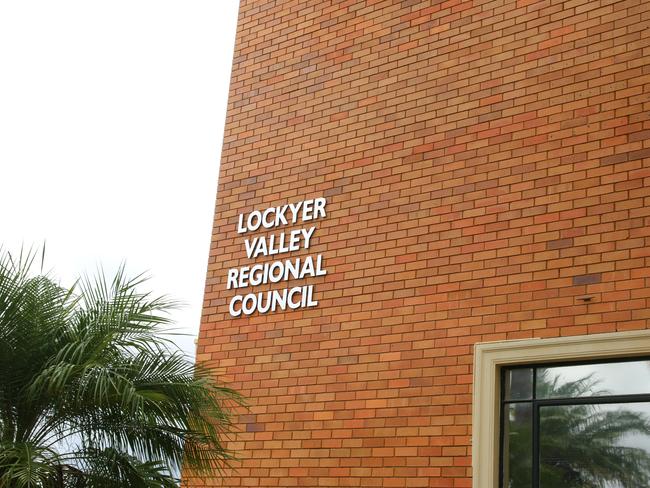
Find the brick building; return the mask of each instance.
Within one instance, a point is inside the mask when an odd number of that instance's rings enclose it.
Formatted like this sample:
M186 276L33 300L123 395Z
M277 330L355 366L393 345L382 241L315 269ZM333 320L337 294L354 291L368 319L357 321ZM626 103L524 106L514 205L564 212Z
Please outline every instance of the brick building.
M531 483L513 480L514 467L503 467L513 430L515 377L548 362L611 361L650 355L650 172L650 3L645 0L241 0L212 242L197 358L248 398L251 410L238 418L239 432L230 444L241 459L223 480L186 478L187 486L274 487L404 486L433 487L562 486L545 482L544 429L537 428ZM276 283L243 275L241 268L320 256L321 273L291 274ZM262 313L244 296L297 286L302 301L276 295L276 310ZM277 220L278 207L307 201L324 203L324 211L305 224L303 216ZM269 251L293 230L312 228L309 238L296 232L296 247ZM641 392L622 391L622 402L649 401ZM544 400L531 417L544 427ZM267 242L256 256L253 238Z

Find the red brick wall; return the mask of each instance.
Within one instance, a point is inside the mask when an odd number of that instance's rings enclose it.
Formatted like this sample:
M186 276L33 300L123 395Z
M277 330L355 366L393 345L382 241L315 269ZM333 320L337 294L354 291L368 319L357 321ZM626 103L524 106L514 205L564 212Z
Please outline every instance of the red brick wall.
M250 400L250 412L240 417L240 433L230 445L242 459L224 480L189 481L192 486L316 487L373 486L470 487L472 345L478 341L585 334L647 328L650 323L650 5L647 0L452 0L444 1L393 0L299 1L242 0L241 6L198 357ZM235 291L226 289L227 268L250 264L236 226L238 213L320 196L328 197L327 218L319 222L310 254L323 253L328 276L307 280L316 285L317 308L231 319L227 307ZM586 306L575 297L588 293L596 298Z

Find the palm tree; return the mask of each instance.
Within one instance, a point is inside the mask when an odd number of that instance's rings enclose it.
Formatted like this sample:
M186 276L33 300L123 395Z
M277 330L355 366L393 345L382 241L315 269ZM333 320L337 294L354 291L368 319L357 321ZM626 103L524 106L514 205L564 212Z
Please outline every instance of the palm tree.
M64 288L47 276L32 273L35 253L22 253L16 257L0 251L0 488L47 488L178 487L181 463L198 474L223 467L232 457L220 439L229 431L232 408L242 403L239 395L230 389L216 385L205 371L196 367L162 335L169 321L165 314L176 304L164 298L154 298L138 291L143 279L126 279L123 267L110 282L100 273L99 279L82 279L71 289Z
M542 406L539 415L540 487L582 488L637 488L650 486L650 452L640 447L633 447L621 441L637 436L650 438L650 420L647 415L628 407L606 407L600 404L576 404ZM512 406L512 428L508 434L509 452L511 456L509 471L510 487L530 486L531 481L532 459L523 453L531 453L532 438L531 405L522 403ZM537 383L538 398L583 398L591 396L606 396L609 392L597 390L598 381L590 376L574 381L562 382L559 377L550 377L547 370L538 370Z
M540 420L540 431L544 432L540 447L540 476L543 486L575 488L606 488L611 487L634 488L650 486L650 456L646 450L636 447L619 445L619 441L626 436L635 433L650 434L650 427L646 418L639 413L622 408L612 411L603 410L597 405L570 405L545 407Z

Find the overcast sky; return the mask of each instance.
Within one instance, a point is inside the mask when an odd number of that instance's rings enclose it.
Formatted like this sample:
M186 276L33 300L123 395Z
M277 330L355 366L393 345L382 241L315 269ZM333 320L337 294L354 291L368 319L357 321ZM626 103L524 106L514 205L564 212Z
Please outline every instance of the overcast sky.
M179 326L192 335L197 335L209 246L238 7L238 0L0 0L0 244L11 249L46 242L46 266L66 284L82 273L93 273L98 264L111 271L124 260L131 275L146 271L153 277L148 287L157 294L167 294L188 304L174 316ZM193 338L183 338L179 345L194 354Z

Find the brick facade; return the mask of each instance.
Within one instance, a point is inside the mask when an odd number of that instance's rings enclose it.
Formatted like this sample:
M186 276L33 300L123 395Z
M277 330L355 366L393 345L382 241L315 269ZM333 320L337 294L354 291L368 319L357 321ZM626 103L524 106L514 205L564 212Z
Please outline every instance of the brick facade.
M522 338L566 336L649 328L650 317L650 3L646 0L353 0L339 1L241 0L240 13L204 307L197 358L249 399L250 411L239 418L239 433L230 445L242 458L223 480L187 480L189 486L316 487L471 487L472 345L477 342ZM315 284L318 307L231 319L227 308L234 291L226 289L227 269L251 264L236 228L239 213L322 196L327 198L327 217L319 222L308 254L322 253L328 275L306 280ZM590 304L577 299L585 293L594 297Z

